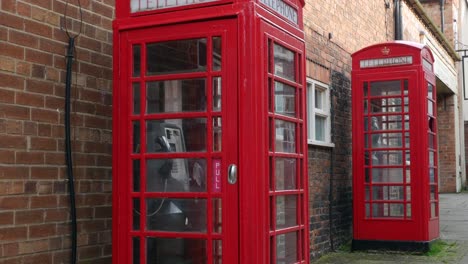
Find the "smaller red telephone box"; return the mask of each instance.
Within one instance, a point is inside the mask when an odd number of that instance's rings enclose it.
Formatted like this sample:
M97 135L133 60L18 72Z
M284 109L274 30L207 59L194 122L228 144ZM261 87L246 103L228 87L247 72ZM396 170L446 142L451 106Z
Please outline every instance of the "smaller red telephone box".
M387 249L428 251L430 242L439 237L438 183L436 101L435 78L433 67L434 59L430 50L422 44L410 42L396 41L369 46L353 54L352 88L353 132L353 249Z

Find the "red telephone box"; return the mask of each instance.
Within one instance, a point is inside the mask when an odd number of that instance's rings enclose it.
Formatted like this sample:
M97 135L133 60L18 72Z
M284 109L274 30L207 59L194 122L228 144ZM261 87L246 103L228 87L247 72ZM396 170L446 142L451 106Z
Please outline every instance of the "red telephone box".
M353 132L353 196L354 200L353 249L388 248L406 250L428 250L429 243L439 237L437 154L436 92L433 65L434 61L431 51L425 46L417 43L398 41L369 46L353 54L352 88Z
M307 179L305 91L305 50L302 17L303 0L193 0L117 0L114 28L113 199L113 263L174 263L308 263Z

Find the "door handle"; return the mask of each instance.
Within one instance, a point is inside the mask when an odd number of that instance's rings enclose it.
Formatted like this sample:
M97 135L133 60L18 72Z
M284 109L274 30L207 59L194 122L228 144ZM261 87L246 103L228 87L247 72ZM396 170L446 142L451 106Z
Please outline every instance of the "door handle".
M228 183L231 184L235 184L237 181L237 175L238 171L237 170L237 166L234 164L230 164L228 168Z

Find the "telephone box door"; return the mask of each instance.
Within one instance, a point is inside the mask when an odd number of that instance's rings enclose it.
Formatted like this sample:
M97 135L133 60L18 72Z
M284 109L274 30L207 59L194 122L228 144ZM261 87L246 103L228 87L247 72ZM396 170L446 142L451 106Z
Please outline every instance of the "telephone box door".
M237 172L238 151L237 128L237 37L235 20L218 20L211 22L203 22L153 27L121 33L119 42L121 55L119 63L118 97L116 101L119 136L118 162L114 166L117 177L116 191L117 219L115 229L117 248L114 252L115 263L238 263L238 195Z

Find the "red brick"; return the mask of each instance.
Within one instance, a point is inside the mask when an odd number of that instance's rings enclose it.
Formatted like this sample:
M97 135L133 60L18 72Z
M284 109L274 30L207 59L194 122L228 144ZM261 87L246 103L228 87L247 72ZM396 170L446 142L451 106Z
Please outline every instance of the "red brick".
M53 58L52 54L42 52L35 50L30 49L26 49L25 57L26 61L40 64L50 66L54 65L53 64Z
M31 17L31 5L29 3L25 3L19 2L17 4L17 11L19 15L24 17L26 18Z
M53 208L57 207L58 203L58 201L57 196L52 195L49 195L45 196L36 196L31 197L31 208Z
M32 253L37 254L38 252L42 252L47 250L48 248L48 240L35 240L37 241L32 241L20 242L19 245L19 253L22 254L28 254Z
M23 26L24 19L19 17L15 15L12 15L8 13L1 11L0 12L0 17L2 17L2 19L0 21L0 25L3 25L7 27L19 29L21 30L24 29Z
M34 179L58 179L58 174L59 172L57 168L53 167L32 167L31 170L31 178Z
M37 37L33 35L25 33L20 31L10 30L9 33L9 38L10 42L23 46L29 47L32 48L38 48L39 44L39 41Z
M45 66L41 65L33 64L32 67L32 73L31 73L33 78L45 79Z
M0 71L15 72L15 59L7 57L0 57Z
M31 64L26 62L20 61L18 61L17 64L16 69L16 73L25 76L30 76L31 72Z
M16 89L21 90L24 88L24 78L16 76L11 75L9 74L5 74L0 72L0 80L2 80L0 84L0 87L5 87L12 88Z
M3 118L22 119L29 119L30 117L30 113L29 109L24 107L12 105L6 105L0 104L0 117Z
M41 225L37 225L29 226L29 238L35 239L36 238L43 238L55 236L57 235L56 228L56 224L43 224Z
M14 92L12 91L0 89L0 102L3 103L14 103Z
M25 167L16 166L12 167L8 166L0 166L0 179L25 179L29 177L29 169ZM3 156L13 156L14 158L14 152L12 151L4 151L0 150L0 157Z
M53 263L52 260L53 256L49 253L44 253L42 254L35 254L27 255L23 257L23 264L29 264L46 263Z
M19 164L44 164L44 153L40 152L27 152L17 151L16 154L16 163Z
M44 211L42 210L28 210L26 211L19 211L15 212L15 221L16 225L24 225L35 224L39 224L44 222Z
M16 0L2 0L1 9L11 13L16 13Z
M14 223L14 216L13 212L0 212L0 226L11 225Z
M57 150L57 143L56 139L50 138L38 138L32 137L31 140L30 145L31 143L31 150L38 150L53 151Z
M9 196L7 197L0 197L0 209L5 210L16 210L19 208L26 208L28 207L29 201L28 197L20 196Z
M65 43L54 41L49 39L41 38L39 42L39 49L45 52L61 55L67 54L66 53L66 47Z
M59 14L51 12L47 8L46 10L39 8L33 6L32 8L31 6L31 18L49 25L56 26L60 26L60 18Z
M8 148L25 149L26 147L26 143L27 143L25 138L21 136L6 135L2 135L2 140L0 140L0 148Z
M24 193L24 182L13 181L7 182L1 182L0 180L0 195L11 195L20 194Z
M37 123L28 121L24 121L23 124L23 131L24 135L37 135Z
M23 240L27 238L27 228L25 227L11 227L7 228L0 228L0 241L4 242L7 241L14 241Z
M34 109L34 107L31 111L31 119L35 121L53 123L58 123L59 117L59 112L55 110L38 109Z
M57 110L55 109L60 109L64 108L65 103L64 98L48 96L46 98L45 104L46 108L52 109Z
M8 32L7 28L0 27L0 40L2 40L6 41L8 36Z
M113 18L113 8L109 6L105 5L95 1L93 1L91 5L92 7L92 11L101 15L105 16L109 18Z
M18 255L18 243L10 243L6 244L3 244L3 257L10 257ZM2 261L2 264L6 264L9 263L14 264L18 264L17 259L10 259L7 261ZM13 262L8 262L11 260Z
M44 106L44 96L30 93L25 93L17 92L16 95L16 103L19 105L31 106L42 107Z
M22 121L8 120L7 119L6 126L6 133L11 135L15 135L22 134Z

